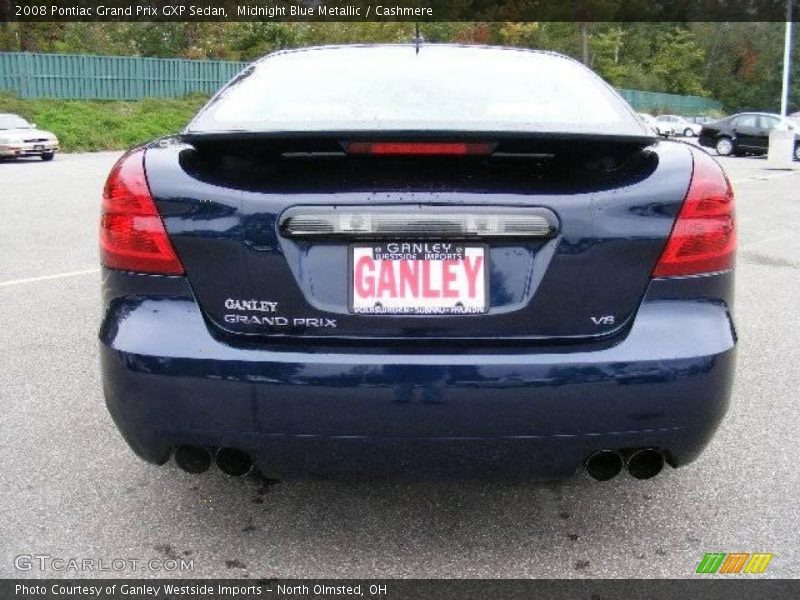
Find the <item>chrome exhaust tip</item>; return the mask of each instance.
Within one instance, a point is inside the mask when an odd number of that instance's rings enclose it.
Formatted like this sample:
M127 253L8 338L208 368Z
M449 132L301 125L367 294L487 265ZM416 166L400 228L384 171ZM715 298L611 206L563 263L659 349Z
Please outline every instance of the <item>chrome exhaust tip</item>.
M586 461L586 469L589 475L596 480L601 481L606 481L611 479L618 475L621 471L623 466L623 459L619 452L612 450L601 450L591 455Z
M202 446L188 445L180 445L175 448L174 457L177 466L187 473L200 474L208 470L211 464L211 455L208 449Z
M665 460L662 452L653 448L644 448L635 451L627 457L626 467L629 474L633 477L637 479L643 480L651 478L659 474L663 468Z
M254 464L252 458L245 452L239 449L233 448L219 448L215 455L214 460L219 469L227 475L236 477L243 476L251 472Z

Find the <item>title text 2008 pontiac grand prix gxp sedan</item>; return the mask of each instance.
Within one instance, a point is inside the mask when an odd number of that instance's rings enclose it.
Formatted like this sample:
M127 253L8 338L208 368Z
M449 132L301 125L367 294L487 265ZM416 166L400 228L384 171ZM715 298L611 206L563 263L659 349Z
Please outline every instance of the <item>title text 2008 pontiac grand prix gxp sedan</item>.
M735 335L731 314L735 230L731 187L719 165L699 148L654 138L615 91L579 63L557 54L501 48L397 45L314 48L273 54L245 69L204 107L182 134L132 150L116 163L105 186L101 234L105 312L100 334L104 390L111 415L134 452L156 465L171 458L189 472L204 472L214 461L226 474L246 474L255 463L262 471L284 477L322 474L570 476L583 465L595 479L611 479L623 469L636 478L652 477L664 467L686 465L702 452L726 411L733 374Z

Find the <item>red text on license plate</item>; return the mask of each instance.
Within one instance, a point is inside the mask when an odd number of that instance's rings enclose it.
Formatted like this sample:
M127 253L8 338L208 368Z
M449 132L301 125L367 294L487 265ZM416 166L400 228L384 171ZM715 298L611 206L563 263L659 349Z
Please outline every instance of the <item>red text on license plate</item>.
M352 312L363 314L398 314L421 315L482 313L486 311L486 272L485 247L454 242L391 242L367 246L352 247Z

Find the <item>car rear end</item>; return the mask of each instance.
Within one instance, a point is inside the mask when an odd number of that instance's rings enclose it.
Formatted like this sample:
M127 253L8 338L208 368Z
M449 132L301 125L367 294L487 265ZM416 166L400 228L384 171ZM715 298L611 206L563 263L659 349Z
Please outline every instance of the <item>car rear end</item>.
M698 137L702 129L702 125L697 123L692 122L688 120L684 119L681 125L684 137Z
M35 135L25 135L19 139L8 140L4 140L2 135L0 135L0 158L48 157L53 155L59 151L59 146L58 141L49 137L39 136Z
M709 155L683 144L656 141L612 90L577 63L549 54L478 48L397 46L325 49L277 55L244 73L214 99L182 135L136 149L121 159L106 185L101 236L105 314L100 334L104 389L110 412L131 448L144 459L161 465L174 453L181 467L196 472L207 468L213 458L229 474L245 473L253 462L276 476L323 474L568 476L584 463L599 480L616 475L625 460L636 477L654 476L664 460L677 467L699 455L725 414L733 372L735 335L730 313L735 237L731 187ZM532 83L502 93L471 87L476 64L505 84L529 74ZM280 92L274 97L256 94L270 80ZM328 91L314 98L301 81ZM583 97L592 97L593 115L581 110ZM362 76L381 65L386 76ZM333 72L342 84L322 80Z
M674 123L667 121L662 121L656 120L660 135L664 137L672 137L677 135L676 127Z

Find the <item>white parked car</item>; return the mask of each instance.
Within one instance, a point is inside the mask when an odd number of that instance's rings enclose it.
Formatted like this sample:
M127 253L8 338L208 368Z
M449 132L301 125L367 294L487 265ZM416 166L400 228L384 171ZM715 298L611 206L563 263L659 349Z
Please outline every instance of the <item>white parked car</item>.
M43 160L48 161L53 159L55 154L59 149L59 141L53 133L37 129L35 124L30 123L18 115L7 113L0 113L0 159L11 158L38 156Z
M683 117L676 115L660 115L655 119L659 123L667 123L672 125L677 136L694 137L698 136L702 128L701 124L691 122Z
M646 125L657 135L663 137L667 137L675 135L675 129L671 123L665 122L661 122L651 115L646 113L637 113L641 121Z

